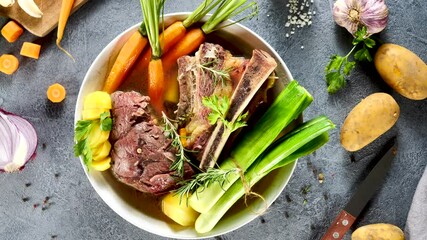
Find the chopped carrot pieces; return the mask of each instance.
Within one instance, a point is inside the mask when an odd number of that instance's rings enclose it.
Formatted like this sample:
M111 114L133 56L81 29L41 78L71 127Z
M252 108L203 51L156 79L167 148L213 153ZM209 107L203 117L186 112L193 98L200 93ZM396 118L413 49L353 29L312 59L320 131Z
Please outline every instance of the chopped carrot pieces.
M66 96L66 92L65 88L61 85L57 83L54 84L50 86L49 87L47 91L47 97L51 102L56 103L62 102L65 98Z
M21 50L20 54L23 56L29 57L31 58L38 59L40 54L41 47L40 45L28 42L24 42L22 47Z
M2 54L4 55L0 56L0 72L2 72L9 75L13 74L18 68L19 66L19 62L17 58L15 56L7 54Z
M22 34L23 32L23 28L19 26L16 22L12 21L10 21L1 29L1 33L4 38L9 42L11 43L16 41Z

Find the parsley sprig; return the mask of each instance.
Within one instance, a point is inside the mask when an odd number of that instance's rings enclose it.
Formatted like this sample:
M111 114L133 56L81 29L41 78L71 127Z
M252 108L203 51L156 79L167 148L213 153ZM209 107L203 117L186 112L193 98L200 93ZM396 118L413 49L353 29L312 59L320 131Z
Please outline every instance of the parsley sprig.
M372 57L370 54L369 49L373 48L376 44L376 42L368 36L367 29L364 25L355 33L355 37L352 42L353 47L347 55L341 56L336 54L331 57L329 62L325 69L326 76L327 88L328 92L332 94L335 93L342 88L346 86L346 81L345 77L348 77L355 66L357 61L372 61ZM361 48L355 52L353 57L355 61L349 61L349 58L351 55L361 44L363 48Z
M226 115L230 106L229 99L225 96L220 99L217 95L213 95L209 97L204 97L202 100L203 105L211 109L210 115L209 113L208 118L211 125L215 125L218 120L222 121L224 125L231 133L238 129L243 127L247 125L245 120L248 114L249 113L242 114L238 117L236 121L231 122L226 119Z
M111 131L112 125L112 121L111 116L109 111L100 114L100 119L92 120L80 120L76 123L75 134L75 140L76 142L74 146L74 152L76 157L82 156L84 164L87 166L88 170L92 163L92 151L89 144L89 136L93 128L98 125L95 123L99 122L99 125L102 131Z

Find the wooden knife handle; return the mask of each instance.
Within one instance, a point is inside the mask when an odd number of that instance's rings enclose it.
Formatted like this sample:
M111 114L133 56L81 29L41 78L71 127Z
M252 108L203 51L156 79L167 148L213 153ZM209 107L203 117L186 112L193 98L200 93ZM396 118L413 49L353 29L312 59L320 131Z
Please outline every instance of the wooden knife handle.
M339 240L343 238L346 233L350 228L354 222L356 218L344 210L343 209L340 213L332 223L325 234L324 235L321 240Z

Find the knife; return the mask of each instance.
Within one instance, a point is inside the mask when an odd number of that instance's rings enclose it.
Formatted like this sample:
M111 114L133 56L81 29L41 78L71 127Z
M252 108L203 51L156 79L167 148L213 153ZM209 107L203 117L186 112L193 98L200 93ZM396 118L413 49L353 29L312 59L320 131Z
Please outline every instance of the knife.
M391 165L393 159L397 153L397 142L395 136L384 146L385 153L359 187L358 189L344 209L337 216L323 236L321 240L338 240L343 238L345 234L350 228L365 206L372 197L382 182Z

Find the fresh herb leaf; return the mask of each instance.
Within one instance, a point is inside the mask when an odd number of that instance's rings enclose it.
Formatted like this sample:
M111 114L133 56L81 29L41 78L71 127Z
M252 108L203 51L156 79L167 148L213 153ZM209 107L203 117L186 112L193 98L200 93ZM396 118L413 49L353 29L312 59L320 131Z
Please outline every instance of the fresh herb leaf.
M171 145L177 149L176 158L170 167L170 170L175 171L178 173L179 177L183 177L185 172L184 173L185 167L184 169L185 162L191 163L189 159L187 157L185 153L186 150L183 145L181 141L181 138L177 131L175 126L167 116L163 113L162 112L162 117L165 125L164 127L164 131L167 137L171 139L172 141Z
M366 39L368 35L366 26L364 26L360 28L355 32L355 37L352 42L353 45L357 45L361 42L362 42Z
M100 122L101 130L104 131L111 131L112 127L112 122L111 115L109 111L106 111L100 115Z
M327 92L332 94L335 93L342 88L346 86L346 82L344 76L342 75L338 72L331 72L326 75L326 79L328 86L327 90L329 91Z
M325 69L326 72L337 71L339 71L343 62L345 57L344 57L337 55L333 55L330 59L330 61Z
M348 59L361 43L363 43L363 47L354 53L354 59L357 61L372 61L372 57L369 52L369 48L373 48L376 44L374 40L369 37L366 26L363 26L357 30L352 41L353 47L350 51L346 56L333 55L325 68L327 87L329 93L335 93L346 85L346 81L345 76L349 76L351 72L355 67L356 63L355 61L349 61Z
M92 151L89 145L89 137L91 130L92 132L93 127L97 126L99 120L100 127L102 131L111 131L112 125L112 121L111 117L109 110L100 115L100 119L98 120L81 120L77 122L75 130L75 140L76 142L74 146L74 153L76 157L82 156L84 162L88 169L89 169L92 163Z
M229 72L233 69L220 69L218 68L218 64L216 64L216 61L212 61L202 64L200 64L198 65L201 70L206 73L210 73L215 85L217 85L219 81L222 85L223 87L226 83L226 81L230 81L230 76Z
M208 116L208 119L211 125L216 124L218 120L222 121L224 125L231 133L238 129L247 125L245 121L248 113L239 116L235 122L231 122L226 119L226 115L228 111L230 103L228 97L225 96L221 98L215 95L210 96L202 98L202 102L206 107L212 109Z
M187 206L188 204L188 199L192 193L196 193L201 192L212 184L216 182L222 187L228 180L228 176L232 173L238 173L239 169L238 168L234 168L226 170L214 168L208 168L206 172L203 172L193 175L191 179L183 180L177 184L182 186L172 192L174 192L180 196L180 204L184 196L187 200ZM200 188L200 191L195 191Z
M365 46L369 48L373 48L376 44L375 40L374 40L370 38L366 38L364 41Z
M344 75L349 76L351 71L353 70L356 64L356 62L352 61L346 61L344 65L343 71Z
M372 56L370 54L368 49L364 46L363 48L358 50L354 55L354 59L358 60L359 61L367 61L371 62L372 60Z
M92 121L90 120L81 120L77 122L75 130L75 140L78 141L79 141L86 137L90 131L92 127Z

